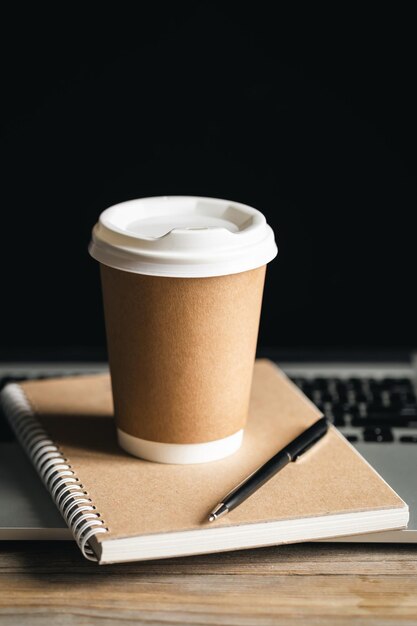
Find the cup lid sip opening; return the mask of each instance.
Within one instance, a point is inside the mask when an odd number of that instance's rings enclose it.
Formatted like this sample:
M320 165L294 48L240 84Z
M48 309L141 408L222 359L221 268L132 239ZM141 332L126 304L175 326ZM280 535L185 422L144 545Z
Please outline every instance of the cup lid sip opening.
M189 196L164 196L135 199L115 205L102 212L93 230L89 250L91 256L102 264L121 270L148 275L172 277L207 277L237 273L257 268L271 261L278 254L274 234L261 212L247 205L227 200Z

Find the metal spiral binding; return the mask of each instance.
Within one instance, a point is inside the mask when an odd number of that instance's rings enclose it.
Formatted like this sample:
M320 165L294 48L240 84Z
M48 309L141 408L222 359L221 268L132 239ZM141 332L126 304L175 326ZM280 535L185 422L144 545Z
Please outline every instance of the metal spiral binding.
M19 441L24 448L72 532L77 543L83 555L89 560L94 561L98 560L89 542L92 537L98 534L108 532L101 517L75 473L59 449L50 438L34 414L30 404L22 388L17 384L7 384L0 394L5 413Z

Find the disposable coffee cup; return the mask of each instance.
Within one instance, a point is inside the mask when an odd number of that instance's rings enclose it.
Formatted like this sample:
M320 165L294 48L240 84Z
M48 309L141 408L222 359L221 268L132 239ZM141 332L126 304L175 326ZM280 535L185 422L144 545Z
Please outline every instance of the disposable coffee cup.
M93 230L89 252L100 264L108 352L118 439L120 446L129 453L150 461L179 464L208 462L231 455L240 448L247 416L259 325L266 266L277 254L273 231L258 210L240 203L204 197L169 196L137 199L110 207L101 214Z

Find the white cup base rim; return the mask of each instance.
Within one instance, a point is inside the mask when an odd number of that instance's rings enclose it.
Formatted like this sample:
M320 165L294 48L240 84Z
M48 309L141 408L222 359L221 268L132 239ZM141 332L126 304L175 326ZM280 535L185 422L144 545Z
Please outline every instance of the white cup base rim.
M240 448L243 438L243 429L225 438L204 443L184 444L163 443L141 439L131 435L118 428L117 431L119 445L126 451L134 456L150 461L169 464L192 464L203 463L218 460L229 456L235 452Z

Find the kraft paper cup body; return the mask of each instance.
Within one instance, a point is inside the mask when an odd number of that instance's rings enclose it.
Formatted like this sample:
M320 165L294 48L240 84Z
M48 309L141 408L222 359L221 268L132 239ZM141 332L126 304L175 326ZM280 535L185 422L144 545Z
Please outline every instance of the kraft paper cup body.
M158 461L168 458L177 463L186 461L199 462L229 454L239 448L247 415L265 272L265 266L239 274L204 278L167 278L128 273L101 265L101 272L109 355L116 417L120 443L130 452ZM166 444L158 447L146 444L142 441Z
M234 453L240 447L247 417L263 292L266 264L277 253L272 231L258 226L258 239L263 235L264 250L256 250L255 233L249 233L249 242L244 236L236 242L236 237L251 225L251 216L261 217L260 225L267 226L262 214L249 207L223 200L187 197L144 198L111 207L113 223L106 222L106 210L94 230L90 252L100 263L107 341L115 414L119 443L129 453L148 460L166 463L199 463L219 459Z

